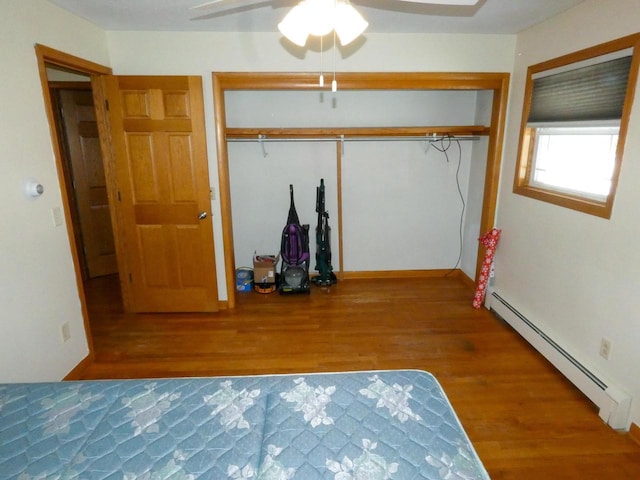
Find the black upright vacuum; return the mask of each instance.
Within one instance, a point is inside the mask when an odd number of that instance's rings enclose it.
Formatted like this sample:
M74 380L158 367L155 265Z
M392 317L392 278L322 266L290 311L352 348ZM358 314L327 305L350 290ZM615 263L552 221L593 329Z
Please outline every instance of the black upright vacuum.
M320 273L311 280L317 285L324 286L332 285L337 282L331 263L331 247L330 243L331 229L328 223L329 215L325 207L325 191L324 180L321 178L320 185L316 190L316 211L318 215L316 230L316 262L315 269Z

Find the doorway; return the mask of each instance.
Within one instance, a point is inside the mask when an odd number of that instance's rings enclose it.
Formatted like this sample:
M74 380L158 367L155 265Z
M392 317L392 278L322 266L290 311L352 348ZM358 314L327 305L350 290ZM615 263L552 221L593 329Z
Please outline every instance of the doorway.
M73 229L83 282L102 276L117 274L118 270L104 168L101 152L90 77L60 69L53 65L47 65L47 75L55 122L55 127L59 140L64 179L66 186Z
M84 285L83 262L80 254L82 247L82 242L76 232L81 232L77 204L73 199L74 195L70 171L65 161L63 136L56 118L56 110L50 87L50 82L55 80L54 76L59 75L67 81L79 81L86 87L87 81L92 93L100 76L112 74L110 68L37 44L35 47L46 112L51 130L51 136L62 197L62 203L76 276L76 280L81 306L86 339L89 351L89 355L65 378L72 379L94 358L93 344ZM100 143L102 139L98 136Z
M208 171L201 78L196 76L113 76L109 68L39 45L35 45L56 162L70 246L86 320L86 301L82 285L84 280L118 272L123 309L128 312L215 311L219 309L216 280ZM88 167L84 160L65 162L65 154L73 152L67 127L77 127L75 117L65 123L66 113L56 110L56 102L65 102L62 93L69 93L69 108L92 114L91 125L78 141L102 168ZM91 246L87 240L96 229L85 230L82 200L75 173L82 170L91 172L89 186L83 193L90 206L89 221L99 232ZM70 76L66 79L77 84L72 88L65 84L57 90L52 82L54 75ZM94 107L87 105L93 99Z

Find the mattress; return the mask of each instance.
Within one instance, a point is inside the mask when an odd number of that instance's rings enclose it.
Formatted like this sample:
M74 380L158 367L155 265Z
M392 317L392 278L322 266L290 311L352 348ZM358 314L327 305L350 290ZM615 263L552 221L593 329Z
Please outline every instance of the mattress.
M409 370L343 373L138 380L65 382L0 385L0 479L177 479L354 480L411 479L489 479L485 470L438 381L428 372Z

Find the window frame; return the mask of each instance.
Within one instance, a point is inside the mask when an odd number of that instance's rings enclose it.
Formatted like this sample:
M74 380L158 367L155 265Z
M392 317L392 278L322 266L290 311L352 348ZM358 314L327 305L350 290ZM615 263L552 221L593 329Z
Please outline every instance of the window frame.
M611 215L620 173L630 114L632 109L640 62L640 33L628 36L533 65L528 67L525 90L516 169L513 189L514 193L563 207L608 219ZM533 182L533 168L535 163L536 127L528 125L533 89L533 77L537 74L616 52L629 49L633 49L626 94L622 113L614 166L611 181L611 189L605 200L598 200L586 194L571 193L543 186Z

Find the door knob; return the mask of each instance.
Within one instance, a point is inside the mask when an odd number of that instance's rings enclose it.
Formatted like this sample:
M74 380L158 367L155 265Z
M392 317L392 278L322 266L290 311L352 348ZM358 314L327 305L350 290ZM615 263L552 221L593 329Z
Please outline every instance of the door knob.
M203 211L198 214L198 219L203 220L207 218L207 212L205 211Z

